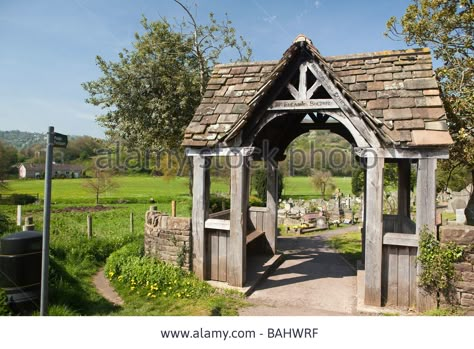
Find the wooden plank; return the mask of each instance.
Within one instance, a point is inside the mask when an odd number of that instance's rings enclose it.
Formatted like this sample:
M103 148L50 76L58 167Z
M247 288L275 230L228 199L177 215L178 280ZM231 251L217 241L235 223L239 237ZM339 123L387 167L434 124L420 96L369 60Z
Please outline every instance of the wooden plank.
M276 253L277 245L277 239L278 219L277 215L279 198L278 197L278 164L271 161L266 161L267 181L267 191L266 195L267 199L267 203L266 205L267 211L264 215L265 220L262 228L265 232L265 235L272 252L274 254Z
M256 229L259 230L264 231L264 212L257 212L257 220Z
M367 217L365 244L365 305L381 306L382 249L383 203L383 178L384 158L372 158L368 163L366 182L366 186L367 198L366 203Z
M250 156L254 152L255 148L253 147L220 147L210 148L204 147L206 148L186 148L185 152L186 156L195 157L204 157L225 156Z
M416 218L417 234L426 226L431 232L435 232L436 201L436 181L435 177L436 165L436 159L420 159L418 162L417 176L416 197Z
M388 291L389 275L388 270L389 272L389 247L391 246L383 246L382 249L382 305L385 305L384 306L389 304L388 295Z
M217 219L210 218L205 221L205 228L210 229L222 230L226 230L226 231L230 230L230 220L218 219Z
M414 234L397 233L387 232L383 234L383 244L386 245L398 246L407 247L418 247L418 239L419 241L418 235Z
M209 218L222 219L226 219L223 217L228 217L230 214L230 209L227 209L227 210L216 212L208 215Z
M410 183L411 167L410 160L403 159L398 161L398 215L406 217L410 217Z
M417 209L416 214L416 231L418 235L423 230L425 226L432 232L435 232L435 226L436 184L435 179L436 163L436 159L418 159L417 177L416 198L416 205ZM425 292L422 288L418 287L417 290L416 305L418 311L423 312L432 309L436 307L436 298ZM421 267L418 263L417 270L417 275L421 274Z
M360 117L359 115L335 85L315 61L308 63L308 67L314 75L318 81L320 81L322 85L331 97L338 105L347 117L350 122L367 143L374 147L379 147L380 143L375 134L374 131L370 130L365 123Z
M264 234L265 234L265 232L260 230L256 230L252 232L246 236L246 244L248 244L253 241L260 236Z
M449 149L441 147L435 148L430 148L430 147L418 149L411 149L389 148L374 148L354 147L354 152L357 156L362 157L368 157L377 156L386 158L403 159L449 159Z
M211 280L215 280L218 281L219 279L219 232L217 231L211 231L213 232L209 232L211 239L211 243L210 247L211 253L211 274L210 276Z
M249 183L248 178L248 161L247 157L230 157L231 171L231 204L230 227L230 235L227 264L227 280L230 285L240 287L244 286L246 279L246 233L247 227Z
M387 274L388 281L387 288L388 286L387 299L387 305L397 306L398 302L398 248L394 246L387 246L388 262Z
M299 68L300 72L299 77L299 86L298 90L299 94L299 99L301 100L306 99L307 87L307 77L306 75L308 68L306 61L305 63L301 64Z
M318 110L339 109L339 106L331 99L302 99L300 100L276 100L269 106L268 110L276 111L280 111L284 110L286 111L309 110Z
M409 297L409 305L410 309L414 309L416 305L417 285L417 259L416 261L417 253L417 248L415 247L411 247L409 248L409 252L410 266L409 264L410 272L410 280L409 284L410 288Z
M192 251L193 259L192 263L194 272L199 279L204 279L206 274L205 241L205 220L207 219L208 211L209 187L209 183L210 179L208 166L205 158L197 156L193 158L193 196L192 219Z
M266 207L259 207L251 206L253 207L249 207L249 212L267 212L270 210Z
M398 306L403 307L409 307L410 281L410 270L409 247L398 247Z
M290 83L288 83L287 87L290 93L295 99L295 100L299 99L299 91Z
M211 243L212 239L212 231L206 231L205 236L205 247L204 254L205 264L204 262L205 270L204 279L206 280L210 280L211 278L212 255Z
M308 90L306 94L306 99L311 99L311 98L314 93L321 85L322 84L318 81L316 81Z
M219 231L219 253L218 266L219 264L218 279L219 281L226 282L227 280L227 254L228 232Z

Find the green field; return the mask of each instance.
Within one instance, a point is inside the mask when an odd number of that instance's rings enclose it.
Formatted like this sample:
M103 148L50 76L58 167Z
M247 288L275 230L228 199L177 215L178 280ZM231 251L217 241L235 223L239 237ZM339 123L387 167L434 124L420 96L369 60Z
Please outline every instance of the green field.
M174 200L186 202L190 201L188 178L180 177L172 178L137 176L119 176L114 179L120 187L110 192L100 196L104 203L116 203L122 200L138 203L148 203L151 197L159 203L168 202ZM52 202L59 204L94 204L94 195L86 190L82 185L87 179L53 179ZM310 177L285 177L284 184L283 197L299 197L306 198L319 197L319 194L312 186ZM20 193L36 195L43 199L43 188L44 182L40 180L9 180L9 190L3 193L7 194ZM211 191L227 194L229 193L229 184L222 178L213 178L211 182ZM334 177L336 185L343 193L351 193L351 177Z
M86 179L53 179L51 227L51 248L52 268L50 272L51 278L51 304L54 314L59 315L208 315L212 314L235 315L238 307L245 306L245 301L234 294L214 294L208 297L185 300L176 298L158 297L153 301L116 286L126 301L125 305L120 308L113 306L99 295L92 284L92 277L105 263L109 255L131 242L143 245L143 230L145 213L150 205L150 198L154 199L159 211L171 213L170 200L177 200L178 216L190 216L192 200L189 191L189 180L185 178L171 178L138 176L120 177L115 178L118 188L102 196L100 201L103 206L96 207L94 194L87 191L83 186ZM318 197L318 193L311 186L310 178L300 177L285 178L285 189L282 195L305 198ZM6 191L1 194L13 194L17 193L37 195L42 199L44 180L10 180ZM43 220L43 207L40 203L23 206L23 216L33 216L36 230L41 231ZM8 229L0 232L0 236L20 229L12 225L16 215L16 205L0 205L0 213L5 213L11 224ZM226 179L212 178L211 183L211 192L229 195L229 184ZM341 192L349 192L351 178L334 178ZM93 239L88 239L86 235L86 218L89 213L93 217ZM134 230L130 231L130 213L134 213Z

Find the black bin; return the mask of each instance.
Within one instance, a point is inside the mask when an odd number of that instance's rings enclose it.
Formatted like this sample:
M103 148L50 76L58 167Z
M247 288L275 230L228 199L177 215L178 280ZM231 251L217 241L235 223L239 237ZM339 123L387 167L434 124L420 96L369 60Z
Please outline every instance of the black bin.
M0 239L0 288L4 289L7 295L8 303L12 310L18 313L24 313L39 309L40 299L41 268L42 254L42 234L35 231L25 231L7 235Z

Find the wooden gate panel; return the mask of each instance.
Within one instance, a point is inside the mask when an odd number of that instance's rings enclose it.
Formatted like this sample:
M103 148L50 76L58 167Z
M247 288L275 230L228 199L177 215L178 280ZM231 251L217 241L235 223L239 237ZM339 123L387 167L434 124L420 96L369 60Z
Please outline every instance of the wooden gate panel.
M218 281L227 282L227 255L229 236L229 232L220 230L206 229L207 239L206 238L207 274L207 279Z
M408 308L413 308L416 304L416 291L417 287L416 274L416 261L417 247L398 246L386 245L383 248L384 259L383 257L383 284L382 286L385 305L390 306L394 306Z

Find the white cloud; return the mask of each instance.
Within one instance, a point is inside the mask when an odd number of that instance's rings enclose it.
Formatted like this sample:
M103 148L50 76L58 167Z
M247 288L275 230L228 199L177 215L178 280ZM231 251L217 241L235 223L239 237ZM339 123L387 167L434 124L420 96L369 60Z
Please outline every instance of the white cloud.
M314 6L317 8L319 8L321 4L322 3L318 0L314 1Z

